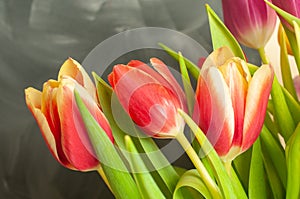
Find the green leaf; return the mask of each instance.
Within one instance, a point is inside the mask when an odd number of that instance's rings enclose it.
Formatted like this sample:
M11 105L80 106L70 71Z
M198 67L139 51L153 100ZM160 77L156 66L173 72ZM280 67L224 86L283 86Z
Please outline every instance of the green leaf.
M233 161L233 166L235 171L243 186L243 187L247 192L248 188L250 165L251 161L252 147L240 155L236 157Z
M138 138L137 136L138 141L142 147L144 151L148 156L155 169L167 187L170 194L174 191L179 178L179 176L173 167L166 158L161 152L155 142L150 138ZM111 97L113 92L110 86L101 78L97 74L93 73L95 80L98 93L99 100L103 111L111 125L114 136L117 143L121 148L125 149L126 147L124 141L124 136L126 135L119 127L114 118L112 111L112 102ZM121 114L125 116L123 117L127 116L127 118L122 118L122 120L127 120L127 128L131 128L133 132L135 136L136 129L133 127L131 127L132 123L130 119L127 114ZM113 100L113 106L120 106L120 104L117 105L118 101ZM119 116L123 110L121 106L118 110Z
M282 90L289 109L291 113L294 120L295 124L298 124L300 121L300 105L298 101L294 98L293 97L283 86L282 89Z
M129 162L131 166L132 172L138 187L144 199L152 199L150 198L160 199L165 198L165 197L151 175L150 172L147 172L148 169L144 163L144 162L134 145L129 135L125 136L125 141L127 149L129 152L129 158L131 161Z
M97 122L86 107L76 90L74 93L76 102L82 117L84 123L86 128L92 145L98 159L101 161L103 170L106 176L111 187L113 193L116 198L122 199L126 198L130 199L135 198L142 198L135 183L121 158L117 152L113 144L107 135L105 131L101 128Z
M193 91L191 83L187 69L186 64L183 57L181 53L179 51L178 56L179 54L179 59L180 71L182 76L182 80L184 89L187 102L188 110L189 110L189 114L192 114L193 110L194 102L195 104L194 90Z
M292 134L295 128L295 124L292 116L290 112L283 93L280 85L278 81L276 76L274 76L274 81L273 81L271 93L274 110L274 116L278 124L280 132L286 141L287 141Z
M284 29L288 38L291 48L293 52L295 61L298 69L299 74L300 72L300 56L296 56L300 54L300 52L297 39L295 33L295 32L290 31L288 28L284 27Z
M183 58L184 60L187 68L193 77L197 80L200 74L200 68L188 59L184 57ZM171 56L178 61L179 59L179 54L177 53L173 50L165 45L161 43L159 43L159 47L160 46Z
M257 69L259 69L259 67L250 63L247 63L247 65L251 75L253 76Z
M287 143L286 150L286 160L288 173L287 182L287 193L286 198L289 199L298 199L300 196L300 179L299 175L300 171L300 163L299 159L300 149L300 123L299 123L295 131Z
M212 197L204 182L202 180L199 174L196 169L192 169L185 172L181 177L178 183L174 192L173 199L179 199L184 198L182 199L197 198L201 198L212 199ZM188 189L193 195L190 195L193 197L187 197L186 195L182 196L182 192L184 189Z
M209 6L210 5L206 5L206 7L208 15L209 22L211 35L212 39L213 49L215 50L219 48L224 46L228 46L231 49L235 56L239 57L244 60L246 60L243 52L238 42L237 41L222 21L217 15Z
M260 138L258 138L254 144L253 146L250 170L249 181L249 190L248 188L249 195L249 199L263 199L267 198L266 186L265 177L264 167L263 163L261 147L260 142Z
M231 179L235 193L237 198L240 199L247 199L247 196L245 190L244 192L244 188L241 182L241 181L237 175L233 167L231 167L230 174Z
M267 150L264 145L261 145L262 149L264 166L266 171L269 183L270 186L272 191L273 197L270 198L279 199L285 198L285 190L283 185L271 159L268 153L266 152Z
M269 131L264 125L263 127L260 135L262 144L266 150L265 152L267 152L275 168L282 183L285 189L286 186L287 172L287 170L285 162L285 156L283 147L282 147L278 141L276 141L272 134Z
M282 26L280 26L279 29L281 32L279 40L280 50L280 63L282 78L284 86L295 99L297 99L297 95L295 89L291 73L291 71L288 56L287 48L286 43L287 42L285 36L284 36L285 34L284 30Z

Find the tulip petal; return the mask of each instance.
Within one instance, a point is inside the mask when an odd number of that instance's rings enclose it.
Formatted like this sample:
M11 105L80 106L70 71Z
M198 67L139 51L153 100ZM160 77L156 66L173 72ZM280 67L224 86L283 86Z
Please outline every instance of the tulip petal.
M114 68L109 79L110 83L112 81L111 85L114 85L114 91L115 91L117 95L119 100L126 111L128 112L129 108L129 101L132 95L136 90L145 85L154 83L157 84L161 84L157 80L147 73L137 68L130 67L125 65L120 64L115 66L114 67Z
M243 133L244 115L245 110L246 98L248 86L248 81L250 81L250 74L245 62L241 61L243 60L233 58L227 62L223 65L218 68L221 72L229 89L233 107L235 120L234 137L232 143L232 147L236 146L239 147L241 146Z
M213 51L205 60L202 66L202 70L204 70L208 68L214 66L212 67L217 67L222 65L228 60L234 57L234 55L232 51L226 46L219 48Z
M182 89L178 83L178 82L174 77L170 71L167 65L159 59L157 58L151 58L150 61L153 66L159 73L161 75L166 79L172 88L176 93L179 98L180 98L181 102L181 106L185 112L186 110L187 112L187 107L185 94Z
M234 114L229 89L222 75L219 70L215 67L211 67L201 72L201 78L198 84L197 89L197 97L199 105L200 115L199 114L200 120L199 125L202 129L201 123L207 123L203 130L213 146L220 156L224 156L229 150L231 146L234 133ZM202 91L202 84L206 85ZM203 109L201 108L206 107Z
M159 82L166 87L167 87L172 90L173 88L169 82L160 74L154 70L148 65L138 60L131 60L128 64L128 66L131 66L143 71L155 79Z
M94 152L89 141L85 127L76 104L73 92L75 88L80 91L80 96L86 99L83 101L89 101L87 104L91 107L91 102L93 102L93 108L98 109L97 104L93 101L91 97L84 88L83 88L73 80L69 78L66 78L61 80L60 86L57 92L57 100L58 110L61 121L61 141L63 150L66 156L73 166L77 169L83 171L92 169L98 166L99 162L95 157Z
M174 137L181 129L181 125L178 120L177 113L177 108L181 107L177 98L172 91L159 84L151 83L140 87L131 95L129 105L129 109L128 111L130 116L136 124L149 134L152 136L158 136L164 134L163 138L166 138L166 135L170 135L170 137Z
M61 80L63 76L68 76L73 78L74 79L81 85L87 89L90 95L94 97L94 99L98 99L96 97L96 90L94 85L92 81L87 73L81 65L75 60L71 58L68 58L63 64L60 69L58 76L58 81L60 81Z
M59 151L57 147L58 146L57 141L53 135L47 120L44 114L42 113L41 108L41 103L42 93L39 91L35 89L30 87L25 90L26 103L29 109L33 115L41 131L45 141L52 154L58 162L59 162L66 167L72 169L74 169L70 164L66 158L61 150Z
M259 135L263 124L267 106L269 96L272 85L274 74L272 67L269 65L262 65L255 73L249 85L248 89L248 93L246 99L245 116L244 121L243 132L242 151L247 150L255 141Z

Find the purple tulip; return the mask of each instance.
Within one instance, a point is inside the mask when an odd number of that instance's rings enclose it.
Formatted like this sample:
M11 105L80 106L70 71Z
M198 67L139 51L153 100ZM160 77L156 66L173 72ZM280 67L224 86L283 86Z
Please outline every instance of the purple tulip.
M251 48L258 49L264 47L268 41L272 34L274 30L276 22L276 13L262 0L240 0L236 1L230 0L222 0L224 18L225 24L239 42L246 46Z
M272 3L278 7L292 15L293 15L298 18L300 18L300 1L298 0L272 0ZM293 30L293 27L280 16L279 16L281 21L283 24L283 25L287 27L291 30Z

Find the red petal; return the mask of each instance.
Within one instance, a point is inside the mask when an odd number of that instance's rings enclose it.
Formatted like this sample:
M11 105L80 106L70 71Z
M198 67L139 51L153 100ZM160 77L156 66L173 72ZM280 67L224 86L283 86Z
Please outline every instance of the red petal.
M67 160L64 155L62 151L57 149L57 145L58 145L57 141L51 130L47 120L45 116L40 109L41 107L41 103L42 93L39 91L33 88L28 88L25 90L26 102L28 107L32 113L41 131L45 141L50 151L57 161L59 162L66 167L72 169L74 169Z
M129 113L134 122L138 125L145 131L152 136L160 134L160 136L169 137L175 136L170 134L172 130L178 128L177 134L182 125L178 123L177 118L177 110L180 106L179 101L173 92L159 84L151 83L140 87L131 95L129 105Z
M114 90L116 93L120 102L125 110L128 112L129 101L131 97L131 96L136 90L145 85L153 83L160 84L160 82L159 82L151 76L143 71L129 66L123 65L115 65L113 73L113 77L118 81L115 81L115 85Z
M243 151L247 150L255 141L259 135L264 121L268 101L270 92L272 85L274 74L272 67L268 65L263 65L256 71L249 85L248 92L246 100L246 104L243 135L242 150Z
M68 58L61 67L58 76L58 81L60 81L61 80L63 76L68 76L74 79L81 85L87 89L90 95L94 97L94 99L98 99L96 97L96 90L92 80L91 80L89 76L82 66L75 60L71 58Z
M234 136L232 145L240 147L242 143L244 117L246 98L248 86L248 82L247 82L246 78L250 77L250 74L247 67L245 70L242 66L246 62L241 62L241 60L236 60L236 63L233 58L229 62L224 64L223 66L219 67L225 79L227 85L230 90L230 94L232 102L233 109L234 111L235 125ZM248 74L244 76L243 77L244 74Z
M187 107L185 94L184 93L177 81L172 74L169 69L167 65L163 62L157 58L151 58L150 61L153 66L159 73L161 75L166 79L169 84L178 97L181 101L181 108L185 111L187 111Z
M57 93L57 101L59 114L61 122L61 131L62 135L61 140L63 149L66 156L71 163L76 169L81 170L89 170L93 169L98 166L99 162L95 157L94 152L91 146L86 130L75 101L73 92L76 84L75 80L69 79L63 79ZM82 88L80 94L84 98L88 98L92 99L87 92L81 86L77 85L76 88ZM94 107L99 109L94 101L92 100L94 103Z
M222 75L218 69L214 67L211 67L206 70L202 71L201 76L199 83L197 87L197 98L199 105L199 113L200 111L199 120L200 128L204 128L203 129L206 135L220 156L224 156L229 150L231 146L234 132L234 114L231 100L229 90L224 80Z

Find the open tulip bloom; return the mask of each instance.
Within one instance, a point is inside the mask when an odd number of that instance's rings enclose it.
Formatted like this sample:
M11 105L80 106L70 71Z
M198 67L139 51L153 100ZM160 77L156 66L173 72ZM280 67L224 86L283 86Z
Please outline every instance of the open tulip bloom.
M95 97L96 93L95 87L89 77L81 66L74 60L70 58L62 65L58 76L58 80L49 80L44 83L43 90L42 92L32 88L25 89L26 101L29 108L36 120L41 130L43 136L53 156L64 166L68 168L83 171L97 169L99 166L99 162L95 156L92 148L87 137L85 128L74 98L74 89L77 89L87 106L92 112L102 128L106 131L108 136L113 140L110 128L108 122L99 107Z
M249 148L258 137L262 127L266 111L269 95L271 89L273 78L273 70L270 65L262 65L256 72L252 78L246 62L234 56L229 48L223 47L213 52L203 64L201 74L198 83L196 93L197 102L195 109L194 117L200 128L204 131L223 161L232 161L236 156Z
M175 78L166 64L158 58L150 58L150 64L135 60L115 65L105 81L94 73L94 83L79 63L69 57L60 68L57 80L50 79L44 83L42 91L30 87L25 90L25 101L37 123L50 151L58 162L67 168L80 171L90 171L97 170L114 196L119 199L153 198L158 199L170 198L179 199L202 198L214 199L253 198L279 198L296 199L300 198L300 127L299 74L291 75L287 43L289 43L297 66L300 72L300 22L296 7L292 9L290 5L299 5L294 1L273 1L280 9L267 0L251 0L229 1L223 0L223 10L226 26L211 8L207 6L208 17L210 25L213 47L212 53L206 59L200 56L198 66L179 53L162 44L162 48L178 61L180 70L180 82ZM273 67L264 51L264 47L274 29L276 18L273 8L288 23L292 30L284 24L279 30L280 61L282 77L282 85L275 74ZM181 145L194 168L180 168L168 159L153 139L172 139ZM238 42L259 50L261 66L256 66L247 62L246 55ZM125 121L133 133L125 131L119 124ZM119 119L113 111L117 108L122 114ZM291 14L286 14L280 8L284 9Z

